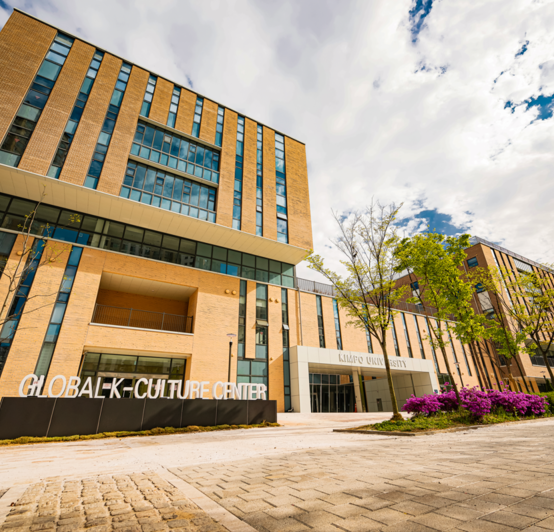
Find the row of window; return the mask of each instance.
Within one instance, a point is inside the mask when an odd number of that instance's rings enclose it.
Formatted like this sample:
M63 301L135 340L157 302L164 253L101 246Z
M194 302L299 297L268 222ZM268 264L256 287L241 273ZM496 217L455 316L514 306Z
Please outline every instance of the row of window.
M157 77L150 74L147 84L143 101L141 108L140 115L145 117L149 117L150 110L157 81Z
M68 211L42 203L37 209L36 202L0 195L0 227L9 230L20 231L28 215L36 209L35 220L32 227L32 233L82 245L120 252L231 275L261 282L294 288L294 269L292 265L224 248L190 240L72 211Z
M139 122L137 128L131 150L132 154L197 177L215 183L219 183L220 156L218 152L176 135L170 135L164 130Z
M97 188L99 179L118 116L132 68L130 64L123 63L118 76L116 85L113 91L101 132L99 136L88 172L85 181L84 186L93 189Z
M203 104L204 100L200 97L197 97L193 122L192 132L192 136L199 137L201 121L203 108Z
M72 46L74 39L65 35L58 33L54 39L39 70L16 115L0 148L0 163L16 167L19 163L57 79Z
M71 113L52 163L47 174L48 176L58 179L61 172L75 133L81 119L86 104L104 56L103 52L96 51L90 64L85 78L83 82L75 104Z
M68 303L74 281L81 257L83 248L74 246L70 254L64 273L61 285L53 309L51 317L44 341L36 366L34 374L38 376L47 376L55 348Z
M119 196L132 200L215 223L216 219L215 207L216 195L216 189L149 167L129 161L127 167L125 178Z
M172 128L175 127L177 113L180 99L181 91L180 87L174 87L171 99L170 107L168 115L167 125Z
M237 125L237 136L236 149L235 172L234 191L233 204L233 218L232 225L234 229L241 229L242 194L243 176L244 137L245 120L243 116L238 116Z
M256 236L263 236L263 128L261 125L257 125L257 150L256 169L257 167L256 176Z
M215 145L221 147L222 145L223 130L224 122L224 108L219 105L218 110L216 129Z
M286 188L285 159L285 155L284 136L275 132L275 151L276 173L276 190L277 212L277 240L281 242L288 243L288 230L287 211Z

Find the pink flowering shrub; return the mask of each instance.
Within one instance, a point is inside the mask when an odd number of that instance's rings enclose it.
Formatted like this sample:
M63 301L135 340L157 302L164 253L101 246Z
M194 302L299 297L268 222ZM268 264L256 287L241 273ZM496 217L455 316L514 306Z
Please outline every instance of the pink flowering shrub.
M488 414L503 410L507 413L517 416L539 416L545 413L548 402L545 397L510 391L506 385L500 390L491 389L483 391L476 388L464 388L460 389L461 406L475 417L480 418ZM421 397L410 396L403 407L404 411L418 415L430 416L440 411L445 412L451 412L457 410L458 406L457 398L453 389L449 389L448 383L443 387L440 394L425 395Z

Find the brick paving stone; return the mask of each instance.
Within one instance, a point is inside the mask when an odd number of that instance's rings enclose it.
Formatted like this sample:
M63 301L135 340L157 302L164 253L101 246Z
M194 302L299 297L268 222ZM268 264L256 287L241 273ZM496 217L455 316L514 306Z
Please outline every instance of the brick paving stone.
M430 512L417 517L411 518L409 522L414 522L440 531L444 531L451 530L455 528L464 521L462 521L434 512Z
M520 529L524 529L536 523L540 519L516 514L512 512L506 511L500 511L485 515L480 519Z
M175 488L154 473L126 475L103 476L75 481L43 481L30 486L11 509L4 523L0 525L0 532L17 532L21 531L44 532L72 532L83 530L87 532L155 532L161 530L181 530L189 532L223 532L227 530L214 521Z
M428 513L434 510L434 507L411 500L401 502L389 507L390 509L402 512L414 516L418 516L423 514Z

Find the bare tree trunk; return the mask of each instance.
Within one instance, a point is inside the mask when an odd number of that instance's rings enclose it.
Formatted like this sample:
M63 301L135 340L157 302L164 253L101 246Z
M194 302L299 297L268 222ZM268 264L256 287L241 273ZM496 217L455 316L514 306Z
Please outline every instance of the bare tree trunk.
M519 372L524 383L527 393L531 393L531 391L529 389L529 387L524 375L522 368L518 359L517 354L514 358L518 367Z
M550 380L551 386L554 386L554 376L547 355L548 351L541 349L540 344L536 342L539 347L540 350L543 357L543 359L548 370L548 372L550 376Z
M482 390L484 391L486 386L486 374L483 370L482 365L475 351L475 347L472 341L471 343L470 341L469 346L473 361L478 370L478 375Z
M449 378L452 382L451 383L454 388L456 396L458 403L458 409L462 409L462 403L458 387L454 379L450 366L446 352L445 348L441 344L440 348L446 367Z
M506 359L506 366L508 374L508 378L510 387L511 390L517 392L518 390L517 384L514 377L512 373L512 366L511 368L512 362L511 357L505 357ZM513 385L513 390L512 388Z
M391 420L398 421L404 420L402 416L399 411L396 396L393 384L391 371L390 368L389 359L386 345L386 341L382 341L381 346L384 357L390 396L392 405L393 413Z

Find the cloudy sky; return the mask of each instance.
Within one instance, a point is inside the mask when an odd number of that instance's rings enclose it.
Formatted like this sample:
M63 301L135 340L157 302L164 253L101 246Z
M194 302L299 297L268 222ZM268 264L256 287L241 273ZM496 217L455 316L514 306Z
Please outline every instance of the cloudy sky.
M554 0L94 0L0 0L0 27L15 6L211 98L306 143L315 249L336 263L328 240L335 230L331 212L364 208L374 196L382 202L403 203L401 215L408 232L428 225L450 233L465 232L488 239L535 260L554 262ZM316 278L301 265L298 276Z

